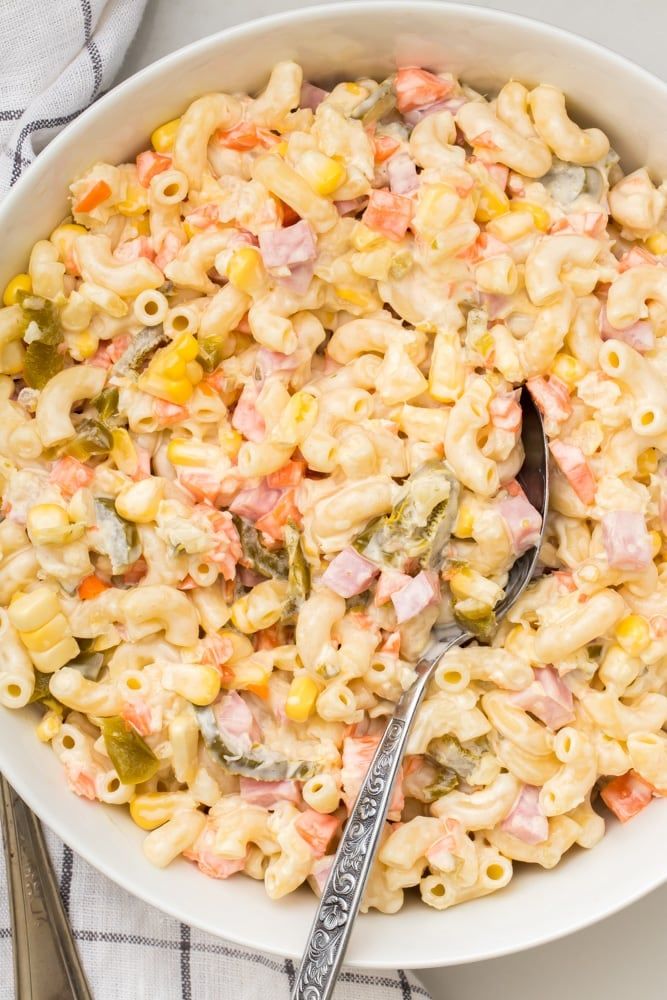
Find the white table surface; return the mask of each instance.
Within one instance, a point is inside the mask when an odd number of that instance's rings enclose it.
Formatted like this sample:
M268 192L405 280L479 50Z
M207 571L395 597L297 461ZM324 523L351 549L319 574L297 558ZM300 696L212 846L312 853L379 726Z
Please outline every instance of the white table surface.
M621 913L589 929L559 941L515 956L442 970L426 970L422 975L435 1000L472 1000L500 997L516 1000L561 1000L564 995L574 1000L663 1000L667 994L667 885ZM591 38L623 54L660 76L667 75L665 56L665 32L667 28L667 6L664 0L520 0L503 2L467 0L476 6L488 6L534 17ZM127 76L165 54L193 40L248 19L297 7L315 6L315 0L149 0L144 22L123 66L122 76Z

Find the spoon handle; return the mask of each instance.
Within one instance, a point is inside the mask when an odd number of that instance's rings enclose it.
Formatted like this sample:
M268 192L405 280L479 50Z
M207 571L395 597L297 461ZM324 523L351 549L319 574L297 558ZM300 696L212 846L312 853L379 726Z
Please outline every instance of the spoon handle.
M412 723L423 697L432 668L446 651L467 637L463 635L437 648L437 654L421 660L417 667L418 678L400 700L378 746L349 818L327 879L311 929L292 995L292 1000L328 1000L332 995L377 848L379 844L392 797L394 784L401 765Z
M14 953L15 996L35 1000L93 1000L78 955L70 926L61 901L40 823L35 816L0 775L0 792L10 895Z

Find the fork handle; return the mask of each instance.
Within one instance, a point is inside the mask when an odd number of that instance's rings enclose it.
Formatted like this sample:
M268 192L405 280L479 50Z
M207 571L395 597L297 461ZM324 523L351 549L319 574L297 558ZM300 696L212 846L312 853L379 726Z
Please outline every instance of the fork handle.
M15 986L15 995L22 1000L93 1000L73 939L72 931L61 901L41 826L37 818L13 790L1 775L0 788L12 920Z
M362 785L344 831L320 900L292 995L292 1000L328 1000L332 995L377 848L381 838L395 783L403 758L411 726L424 695L432 667L449 648L460 643L466 636L461 635L437 648L437 652L417 665L418 678L397 703L395 713L384 732Z

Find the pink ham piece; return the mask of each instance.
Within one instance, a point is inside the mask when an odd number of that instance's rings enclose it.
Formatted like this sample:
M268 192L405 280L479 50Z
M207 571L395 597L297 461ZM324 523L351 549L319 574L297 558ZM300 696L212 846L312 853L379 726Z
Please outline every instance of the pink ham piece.
M309 223L305 220L301 220L291 226L283 228L262 231L259 235L259 243L264 265L268 268L287 267L313 260L316 255L316 243L314 233Z
M355 214L365 208L368 201L367 196L361 196L351 199L347 199L334 202L336 208L341 216L345 216L351 214Z
M535 681L524 690L510 696L513 703L528 711L542 721L546 726L555 731L575 720L572 693L552 666L534 669Z
M268 488L263 480L260 486L240 491L228 507L231 512L247 520L254 522L266 515L275 507L282 495L282 491Z
M308 108L315 111L319 105L328 97L330 92L315 85L307 81L304 81L301 88L300 103L300 108Z
M449 111L454 116L467 101L466 97L451 97L444 100L436 102L420 108L413 109L404 113L403 117L407 124L414 126L424 119L432 114L445 110Z
M552 375L547 378L540 377L529 379L526 385L537 407L547 420L557 424L564 422L572 414L572 406L568 389L564 382Z
M290 266L289 275L278 275L275 280L283 287L297 295L304 295L309 288L314 272L314 262L310 260Z
M319 813L311 809L307 809L295 820L295 827L299 834L306 842L317 859L322 858L335 834L340 830L341 822L337 816Z
M422 571L403 587L390 596L396 613L396 619L399 624L414 617L431 604L437 604L440 599L440 586L438 574L434 571Z
M612 339L622 341L640 353L652 350L655 346L655 335L649 320L640 320L623 329L618 330L611 326L607 318L606 305L602 304L598 321L601 339L605 341Z
M323 584L336 593L345 598L349 598L358 595L368 588L380 571L377 567L351 547L347 547L334 558L327 568L322 577Z
M613 568L632 571L645 569L652 561L651 542L643 515L633 511L618 510L604 514L602 521L602 529L603 541L609 566Z
M518 400L520 389L495 396L491 401L489 407L489 413L492 425L498 429L514 433L520 431L522 424L522 411Z
M285 371L292 372L303 363L305 352L295 352L294 354L288 355L261 347L257 353L256 360L256 364L261 374L262 380L272 374Z
M501 829L528 844L539 844L545 842L549 835L549 826L547 818L541 811L539 803L539 788L531 785L524 785L511 811L501 824Z
M380 736L372 736L354 737L350 736L345 738L343 742L341 775L342 791L342 797L349 812L353 807L380 740ZM402 770L397 778L388 815L388 819L393 822L399 822L402 813L404 802L402 787Z
M398 152L387 161L387 170L391 192L400 195L408 195L419 188L419 180L415 163L407 152Z
M296 782L291 780L277 781L259 781L252 778L240 776L240 794L242 799L250 804L269 809L274 808L280 801L288 801L298 806L301 802L301 794Z
M235 691L230 691L221 699L213 705L213 710L219 730L224 742L234 751L240 745L245 745L248 749L253 743L261 741L261 732L248 706L241 696Z
M312 872L310 876L315 883L317 890L317 894L321 896L333 864L334 855L327 855L315 861Z
M191 847L183 852L184 857L195 862L204 875L214 878L225 879L242 870L245 864L245 856L237 859L228 859L221 856L216 849L216 831L214 826L209 822Z
M411 576L392 570L383 570L381 574L375 589L374 602L377 607L381 606L389 601L393 594L404 588L411 580Z
M255 407L261 388L256 381L250 380L244 387L235 407L231 422L233 427L237 430L248 440L256 443L263 441L266 431L264 419Z
M510 537L514 553L519 556L538 543L542 524L542 519L540 514L530 503L524 495L520 494L500 501L498 509L506 524Z
M549 448L558 466L569 482L577 496L588 506L595 501L596 483L593 474L583 453L579 447L559 440L549 441Z

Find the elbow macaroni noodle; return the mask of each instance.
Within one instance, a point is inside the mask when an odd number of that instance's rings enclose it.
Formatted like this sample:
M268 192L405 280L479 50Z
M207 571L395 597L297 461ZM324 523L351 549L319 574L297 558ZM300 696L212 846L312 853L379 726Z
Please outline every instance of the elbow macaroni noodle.
M212 878L242 873L263 880L272 899L322 879L387 718L408 686L433 623L499 602L514 559L532 545L533 524L516 478L523 461L518 390L525 383L543 414L552 452L552 497L539 575L485 646L476 641L443 657L416 721L363 907L394 913L411 890L436 910L491 893L510 882L515 861L553 867L574 844L591 849L605 832L597 794L623 820L667 790L667 547L667 223L665 185L642 169L624 176L604 132L575 124L560 90L511 81L488 100L447 75L402 68L380 93L374 80L341 83L312 107L301 107L302 69L283 61L258 97L207 93L155 132L134 164L95 164L71 185L72 216L32 249L25 272L8 282L0 315L0 704L9 709L43 706L36 733L57 755L68 787L81 796L128 807L151 862L163 867L182 854ZM427 468L446 468L461 489L441 572L426 577L438 593L400 614L419 569L398 552L372 549L374 534L401 520L409 485Z

